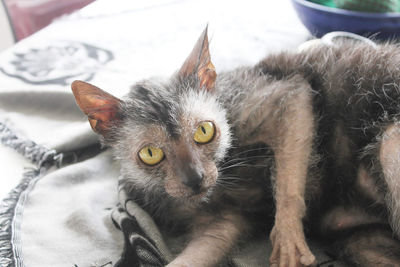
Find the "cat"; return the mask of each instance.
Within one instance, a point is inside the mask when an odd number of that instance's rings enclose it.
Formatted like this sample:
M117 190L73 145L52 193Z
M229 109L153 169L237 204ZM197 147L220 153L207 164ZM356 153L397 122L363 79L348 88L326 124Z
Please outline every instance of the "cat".
M76 81L71 86L78 105L87 116L93 130L101 136L103 143L111 147L115 157L121 164L121 186L150 214L160 226L170 230L184 229L190 236L186 246L168 266L214 266L222 262L233 248L244 238L260 229L270 233L273 249L270 258L271 266L313 265L316 259L306 243L304 223L307 231L324 240L329 240L336 255L351 264L359 262L371 266L377 262L399 264L400 258L387 247L399 248L398 242L390 233L400 234L400 206L397 201L400 190L395 180L397 175L395 156L399 152L400 134L396 120L400 72L395 68L400 59L400 49L394 45L383 45L376 48L348 41L341 45L328 47L321 45L302 52L285 52L269 56L253 67L243 67L217 75L211 60L206 28L181 68L168 81L148 80L137 82L123 101L86 82ZM368 241L377 237L377 245ZM392 228L385 227L389 221Z

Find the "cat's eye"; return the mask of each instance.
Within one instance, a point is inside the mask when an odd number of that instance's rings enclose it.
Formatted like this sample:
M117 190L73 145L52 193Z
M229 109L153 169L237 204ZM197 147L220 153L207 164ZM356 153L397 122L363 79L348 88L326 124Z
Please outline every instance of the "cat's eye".
M194 135L194 141L200 144L204 144L210 142L213 138L215 134L215 127L213 123L209 121L205 121L205 122L200 123Z
M164 153L162 149L152 146L145 146L139 151L138 155L142 162L148 165L152 166L157 164L163 160L164 158Z

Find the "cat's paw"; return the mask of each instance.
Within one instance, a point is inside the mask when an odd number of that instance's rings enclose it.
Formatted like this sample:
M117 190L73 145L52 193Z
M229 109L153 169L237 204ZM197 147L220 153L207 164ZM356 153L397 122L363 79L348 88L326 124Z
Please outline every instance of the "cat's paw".
M309 248L305 240L304 234L301 222L293 223L290 224L286 223L280 224L282 223L275 224L271 232L270 237L272 244L273 248L272 253L269 260L271 267L286 267L309 266L313 265L315 262L315 257Z
M189 257L188 259L185 255L178 255L175 259L165 266L166 267L191 267L200 266L195 262L197 261L193 261L193 257Z
M190 264L186 264L182 262L176 262L174 261L165 266L166 267L191 267L191 265Z

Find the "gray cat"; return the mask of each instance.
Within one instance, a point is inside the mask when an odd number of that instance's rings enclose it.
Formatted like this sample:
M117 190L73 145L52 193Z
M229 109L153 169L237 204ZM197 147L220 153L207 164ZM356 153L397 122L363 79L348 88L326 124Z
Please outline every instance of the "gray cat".
M400 265L400 244L391 234L400 235L400 185L397 181L400 171L400 133L397 119L400 115L399 69L400 50L397 46L388 44L374 48L367 45L350 42L328 47L323 45L298 53L285 53L269 56L254 67L245 67L217 75L210 58L206 28L179 71L166 82L150 80L137 83L123 101L88 83L76 81L71 85L78 104L88 117L93 130L101 135L104 143L112 147L115 158L121 162L121 186L145 209L149 212L160 226L179 234L179 228L191 234L186 247L168 266L214 266L222 262L230 251L241 241L259 231L270 232L273 249L270 261L272 266L286 266L311 265L316 261L306 242L303 223L312 235L331 244L333 253L350 264L359 266Z

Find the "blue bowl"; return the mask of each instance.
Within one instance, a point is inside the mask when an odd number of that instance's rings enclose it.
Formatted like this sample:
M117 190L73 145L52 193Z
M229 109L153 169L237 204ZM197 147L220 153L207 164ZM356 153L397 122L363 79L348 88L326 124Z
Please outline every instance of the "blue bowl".
M392 39L400 37L400 13L372 13L346 10L337 8L328 7L304 0L291 0L300 19L313 36L320 37L329 32L334 31L345 31L355 33L364 36L373 36L379 39Z

